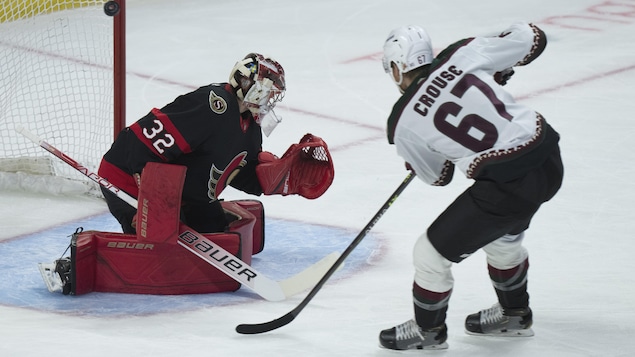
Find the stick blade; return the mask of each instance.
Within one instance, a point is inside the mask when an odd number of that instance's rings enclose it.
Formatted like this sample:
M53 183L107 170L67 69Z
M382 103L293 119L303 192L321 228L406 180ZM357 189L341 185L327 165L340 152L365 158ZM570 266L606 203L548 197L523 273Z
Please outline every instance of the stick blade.
M277 329L286 325L293 321L296 315L291 312L277 319L268 322L256 324L241 324L236 327L236 332L243 334L258 334L268 332Z

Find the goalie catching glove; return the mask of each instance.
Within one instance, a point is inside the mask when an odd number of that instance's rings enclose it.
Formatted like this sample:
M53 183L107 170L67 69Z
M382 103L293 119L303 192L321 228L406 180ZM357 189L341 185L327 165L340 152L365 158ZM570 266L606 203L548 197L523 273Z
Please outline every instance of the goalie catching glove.
M297 194L309 199L319 198L330 186L334 177L334 169L331 157L326 144L322 139L311 134L307 134L296 144L292 144L280 159L270 152L261 152L258 157L260 163L256 168L258 179L265 195L279 194L284 196L292 194Z

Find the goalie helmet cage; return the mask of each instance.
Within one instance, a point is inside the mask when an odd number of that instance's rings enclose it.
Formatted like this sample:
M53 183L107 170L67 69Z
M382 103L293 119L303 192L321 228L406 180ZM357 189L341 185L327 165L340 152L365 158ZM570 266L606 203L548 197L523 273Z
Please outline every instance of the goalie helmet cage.
M71 168L47 155L16 133L16 126L24 126L44 137L96 171L102 156L108 150L116 135L125 125L125 0L3 0L0 4L0 143L0 189L19 189L57 193L78 192L100 194L97 185Z

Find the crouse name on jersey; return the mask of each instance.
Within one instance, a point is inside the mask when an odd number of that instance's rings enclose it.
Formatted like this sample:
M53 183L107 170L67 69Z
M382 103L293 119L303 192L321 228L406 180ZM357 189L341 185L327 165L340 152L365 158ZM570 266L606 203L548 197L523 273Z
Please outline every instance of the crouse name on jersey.
M443 71L431 80L430 83L426 88L425 93L418 98L418 102L414 106L414 110L422 116L427 116L429 109L440 95L443 88L447 87L448 83L455 79L463 73L463 71L455 66L450 66L447 71Z

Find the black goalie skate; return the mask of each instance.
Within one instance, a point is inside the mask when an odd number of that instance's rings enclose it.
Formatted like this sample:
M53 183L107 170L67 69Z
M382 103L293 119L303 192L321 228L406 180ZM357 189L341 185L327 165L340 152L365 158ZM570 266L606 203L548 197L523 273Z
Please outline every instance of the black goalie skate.
M49 291L52 292L60 291L65 295L71 294L72 290L71 268L72 266L70 257L55 260L52 264L48 263L39 263L38 266L43 279L46 284Z
M48 290L51 292L61 291L65 295L73 295L75 291L73 286L75 278L74 273L74 260L76 245L77 235L83 231L83 228L79 227L71 237L71 242L69 246L71 253L71 257L60 258L52 263L38 263L39 270Z

